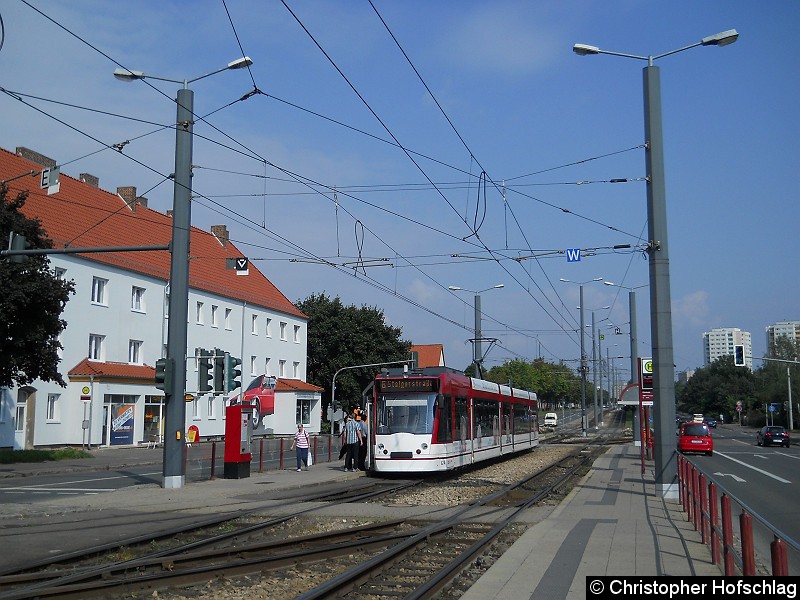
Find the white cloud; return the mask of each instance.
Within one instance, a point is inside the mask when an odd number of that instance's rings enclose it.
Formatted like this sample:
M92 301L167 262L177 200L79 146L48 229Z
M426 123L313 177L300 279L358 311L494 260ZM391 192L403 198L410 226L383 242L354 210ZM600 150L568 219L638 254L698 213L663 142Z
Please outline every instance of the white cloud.
M680 321L684 321L683 325L701 325L706 323L710 310L708 303L709 295L707 291L699 290L672 301L672 309L673 325L678 325Z

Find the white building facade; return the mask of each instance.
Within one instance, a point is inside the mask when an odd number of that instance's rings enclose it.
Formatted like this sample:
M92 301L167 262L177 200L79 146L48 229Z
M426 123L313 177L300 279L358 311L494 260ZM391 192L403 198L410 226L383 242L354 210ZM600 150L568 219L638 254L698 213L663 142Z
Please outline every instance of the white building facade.
M785 337L796 343L800 341L800 321L782 321L766 327L766 333L767 351L770 356L772 354L776 339L780 337Z
M729 355L733 357L735 345L742 345L744 348L744 353L746 366L752 370L752 353L751 334L738 328L715 328L708 332L703 332L704 358L704 366L708 366L720 357Z
M53 382L36 381L22 388L0 388L0 447L20 449L46 446L79 445L96 446L138 444L161 438L164 393L155 388L154 362L166 355L169 293L167 251L121 253L59 254L50 256L51 265L59 277L74 281L75 290L61 315L68 325L62 333L59 371L68 385L64 388ZM297 414L301 414L309 432L319 432L321 417L320 389L305 383L306 369L307 318L251 264L247 276L226 268L226 260L242 254L228 241L226 227L214 226L214 233L191 229L191 255L204 257L190 266L186 391L196 397L186 405L186 429L195 424L201 437L224 436L226 395L198 394L198 361L194 358L196 348L219 349L241 359L242 382L245 387L257 375L265 373L293 385L279 385L275 412L282 415L279 434L294 432ZM61 174L61 192L43 199L32 193L23 210L28 217L38 217L57 248L75 237L64 222L77 221L77 231L93 228L93 236L72 241L72 247L161 245L170 234L171 218L147 208L145 199L126 199ZM0 180L36 167L31 162L0 149ZM82 204L65 219L58 197ZM26 178L14 182L20 187L31 185Z

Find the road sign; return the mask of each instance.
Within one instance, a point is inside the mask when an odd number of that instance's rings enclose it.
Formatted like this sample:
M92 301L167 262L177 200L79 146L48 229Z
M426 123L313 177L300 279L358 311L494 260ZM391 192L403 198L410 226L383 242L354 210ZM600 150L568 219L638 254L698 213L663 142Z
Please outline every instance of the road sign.
M51 195L59 192L60 186L59 179L60 167L55 167L51 168L47 168L42 170L40 184L41 189L47 189L47 194Z
M573 249L566 249L566 255L568 263L573 262L580 262L581 258L581 251L578 247Z
M742 407L741 404L737 404L736 409L739 413L740 412L742 411Z
M81 395L80 399L81 399L82 402L90 402L91 400L91 396L89 395Z

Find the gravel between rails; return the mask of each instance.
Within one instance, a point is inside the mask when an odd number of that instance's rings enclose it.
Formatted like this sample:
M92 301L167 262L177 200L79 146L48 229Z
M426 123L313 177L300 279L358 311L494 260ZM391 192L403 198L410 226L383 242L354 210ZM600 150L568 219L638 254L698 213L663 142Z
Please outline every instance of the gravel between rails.
M259 575L211 580L204 585L181 589L156 591L128 596L132 598L167 598L171 600L194 600L199 597L212 597L216 600L272 600L276 598L292 598L329 580L338 574L368 558L362 554L339 557L337 563L322 562L296 567L278 574L266 573ZM426 487L422 490L405 492L391 499L383 498L380 502L387 505L438 506L450 506L478 498L502 485L509 484L560 460L575 451L575 447L555 445L541 445L533 451L514 458L465 473L453 481ZM293 527L292 535L300 535L360 525L365 519L307 519Z

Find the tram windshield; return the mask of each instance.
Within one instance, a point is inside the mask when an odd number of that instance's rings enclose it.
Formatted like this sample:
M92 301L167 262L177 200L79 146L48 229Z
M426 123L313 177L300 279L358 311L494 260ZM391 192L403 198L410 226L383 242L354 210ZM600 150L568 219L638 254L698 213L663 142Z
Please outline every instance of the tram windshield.
M433 425L434 407L437 394L432 393L424 394L382 394L377 396L376 434L406 433L419 434L433 434Z

